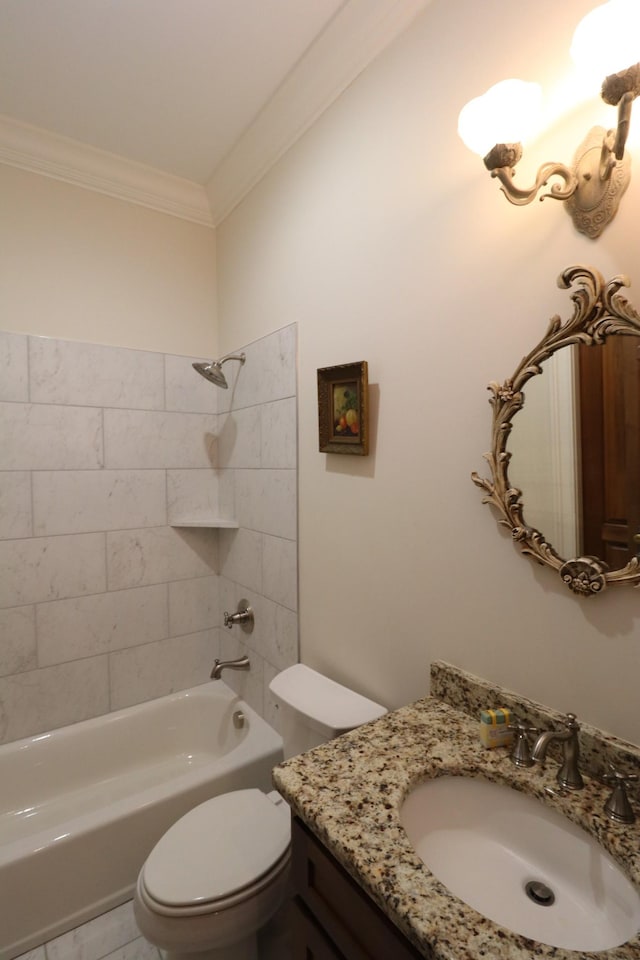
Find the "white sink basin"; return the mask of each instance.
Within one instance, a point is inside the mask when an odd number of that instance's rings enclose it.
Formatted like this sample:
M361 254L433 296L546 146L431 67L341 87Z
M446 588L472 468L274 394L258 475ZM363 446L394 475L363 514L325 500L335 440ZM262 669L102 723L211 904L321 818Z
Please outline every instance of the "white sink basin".
M486 917L519 934L548 945L572 950L597 951L620 946L640 931L640 895L616 863L590 835L535 798L491 782L461 777L443 777L423 782L408 795L401 808L400 819L413 847L429 869L452 893ZM542 903L530 898L526 886L532 882L545 885L532 891Z

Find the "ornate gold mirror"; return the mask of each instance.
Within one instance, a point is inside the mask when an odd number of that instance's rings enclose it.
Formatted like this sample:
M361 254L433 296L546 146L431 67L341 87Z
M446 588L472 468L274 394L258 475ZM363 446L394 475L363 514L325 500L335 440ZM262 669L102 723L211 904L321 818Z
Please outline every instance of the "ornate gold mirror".
M524 553L556 569L569 589L586 598L601 593L609 584L629 582L640 585L640 349L640 316L619 289L630 284L622 275L606 282L596 270L579 265L566 269L557 280L560 287L569 290L574 312L566 322L554 315L542 340L520 363L512 377L502 384L491 382L492 450L485 455L491 470L491 479L484 479L474 472L471 479L486 492L482 500L498 509L498 522L508 527Z

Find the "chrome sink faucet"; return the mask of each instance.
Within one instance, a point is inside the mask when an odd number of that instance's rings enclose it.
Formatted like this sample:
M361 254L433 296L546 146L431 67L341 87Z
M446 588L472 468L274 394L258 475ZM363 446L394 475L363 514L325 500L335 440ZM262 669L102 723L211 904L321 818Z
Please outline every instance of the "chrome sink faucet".
M221 679L222 669L248 670L250 667L250 662L248 656L245 655L235 660L223 661L217 658L215 659L213 668L209 678L216 680Z
M568 713L564 721L564 729L541 732L535 741L531 754L532 760L537 763L544 763L549 745L553 742L561 742L563 747L563 762L558 770L557 781L562 788L569 790L578 790L583 788L584 784L579 768L579 760L580 756L578 734L580 727L574 714Z

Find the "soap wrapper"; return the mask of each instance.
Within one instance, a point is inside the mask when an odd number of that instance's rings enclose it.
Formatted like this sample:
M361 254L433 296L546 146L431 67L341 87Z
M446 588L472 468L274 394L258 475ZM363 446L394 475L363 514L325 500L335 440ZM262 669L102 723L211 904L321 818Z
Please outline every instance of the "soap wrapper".
M489 749L501 746L510 746L513 740L513 731L509 729L511 718L510 710L505 708L481 710L480 719L480 739L483 745Z

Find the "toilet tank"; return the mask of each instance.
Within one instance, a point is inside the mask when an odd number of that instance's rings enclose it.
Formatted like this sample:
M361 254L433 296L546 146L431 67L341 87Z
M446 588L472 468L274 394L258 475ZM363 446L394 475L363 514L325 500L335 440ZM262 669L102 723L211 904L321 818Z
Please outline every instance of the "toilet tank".
M280 718L279 731L283 737L285 759L289 758L336 737L367 722L378 718L387 713L386 708L335 682L303 664L297 664L277 674L270 684L270 690L275 696Z

